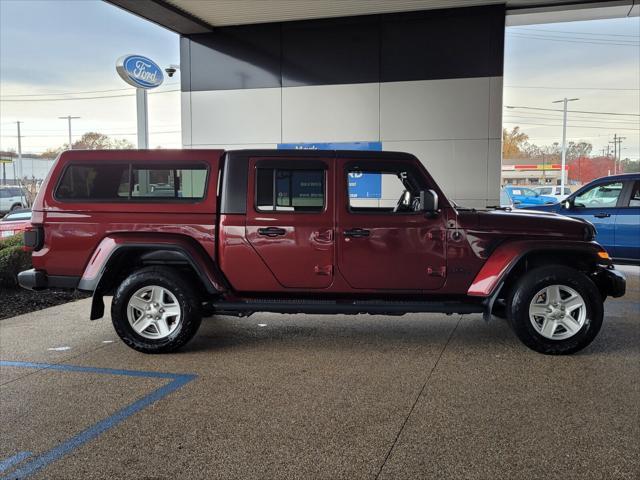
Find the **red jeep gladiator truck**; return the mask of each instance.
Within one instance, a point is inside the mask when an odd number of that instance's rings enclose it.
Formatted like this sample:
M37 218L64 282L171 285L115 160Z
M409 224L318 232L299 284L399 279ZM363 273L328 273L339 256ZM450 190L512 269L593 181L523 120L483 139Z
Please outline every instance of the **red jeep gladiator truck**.
M595 229L590 223L550 213L499 209L477 211L450 203L418 158L406 153L383 152L276 150L138 150L134 151L69 151L61 153L33 204L32 227L25 233L25 244L32 249L33 269L19 273L19 284L28 289L67 288L93 292L91 320L104 315L103 295L112 295L111 316L116 332L128 346L145 353L168 352L183 346L197 333L202 317L221 314L247 316L255 312L400 315L411 312L475 313L505 317L526 346L545 354L569 354L584 348L595 338L603 322L603 305L607 296L619 297L625 293L625 277L614 268L606 251L594 241ZM354 193L353 185L365 180L377 182L382 193L370 196Z

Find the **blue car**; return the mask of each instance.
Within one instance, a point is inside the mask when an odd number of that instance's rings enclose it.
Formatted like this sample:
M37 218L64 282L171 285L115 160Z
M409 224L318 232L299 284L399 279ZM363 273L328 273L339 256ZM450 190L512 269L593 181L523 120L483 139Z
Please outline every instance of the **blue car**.
M541 195L533 190L529 188L517 186L505 186L504 189L511 199L516 208L522 208L532 206L536 206L557 203L557 201L554 197Z
M597 241L606 248L611 257L620 262L640 264L640 172L599 178L584 186L568 197L564 202L552 205L536 207L529 207L537 210L553 212L568 216L587 220L596 226L597 232Z

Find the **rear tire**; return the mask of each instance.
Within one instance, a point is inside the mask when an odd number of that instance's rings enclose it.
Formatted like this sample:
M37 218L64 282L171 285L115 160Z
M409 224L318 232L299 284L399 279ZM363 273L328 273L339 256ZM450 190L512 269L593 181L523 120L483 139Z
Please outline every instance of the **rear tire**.
M16 204L15 204L11 206L10 211L11 212L12 212L17 209L22 208L22 204L18 204L20 203Z
M554 355L572 354L581 350L592 342L600 330L603 319L603 302L602 297L595 284L584 274L572 268L558 265L540 267L532 270L520 278L510 294L507 304L510 324L520 340L530 348L540 353Z
M198 298L189 280L174 269L154 266L135 271L120 284L114 295L111 307L112 322L117 333L127 346L144 353L164 353L173 351L185 345L197 332L201 323L201 312Z

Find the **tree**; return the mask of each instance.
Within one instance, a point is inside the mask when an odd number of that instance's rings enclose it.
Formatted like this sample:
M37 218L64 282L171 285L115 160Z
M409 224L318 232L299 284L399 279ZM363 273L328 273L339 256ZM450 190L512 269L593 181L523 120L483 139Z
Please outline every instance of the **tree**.
M529 140L529 136L523 132L520 131L520 127L516 125L510 132L503 128L503 158L516 158L522 155L522 146Z
M136 147L128 140L124 139L113 139L106 135L96 132L87 132L78 140L72 144L72 149L86 149L90 150L105 149L132 149ZM50 148L41 154L41 158L53 159L57 157L62 151L70 149L68 144L64 144L63 146L56 148Z
M87 132L77 141L73 143L73 149L86 149L90 150L107 149L127 149L134 148L132 143L125 139L112 139L106 135L96 132Z
M46 150L40 155L42 158L49 159L55 159L64 149L64 147L59 147L57 148L50 148Z
M593 145L587 142L582 141L577 143L569 142L566 155L567 160L577 159L581 157L588 157L593 149Z
M619 165L622 172L627 173L635 173L640 172L640 160L633 160L627 158L620 160Z

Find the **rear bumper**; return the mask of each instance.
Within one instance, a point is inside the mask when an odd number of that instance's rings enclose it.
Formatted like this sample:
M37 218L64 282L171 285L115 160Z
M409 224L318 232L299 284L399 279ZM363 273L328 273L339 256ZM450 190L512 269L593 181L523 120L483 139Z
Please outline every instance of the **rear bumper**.
M49 276L44 271L33 269L23 271L18 274L18 282L21 287L31 290L42 290L50 288L65 289L76 289L79 281L79 277L73 276Z
M612 267L608 268L600 268L595 275L595 279L602 292L607 295L615 298L623 296L626 291L626 278L624 274Z

